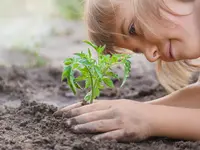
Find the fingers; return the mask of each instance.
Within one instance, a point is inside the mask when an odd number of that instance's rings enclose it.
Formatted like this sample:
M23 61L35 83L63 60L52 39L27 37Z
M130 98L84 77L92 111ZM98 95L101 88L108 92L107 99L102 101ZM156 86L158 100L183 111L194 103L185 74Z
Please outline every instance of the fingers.
M117 124L117 120L115 119L108 119L106 120L101 120L88 123L77 125L73 127L72 126L72 130L76 133L99 133L106 132L119 129L119 126Z
M121 129L123 128L116 130L112 131L97 135L92 138L95 140L115 140L119 142L139 142L148 138L148 136L144 136L144 135L136 131L131 130L133 131L131 131L126 129Z
M114 118L114 114L111 110L107 109L107 110L96 111L94 112L86 113L81 115L67 120L66 125L69 127L79 124L84 124L90 122L96 121L99 120L112 119Z
M120 130L116 130L108 132L95 136L94 137L93 139L96 140L115 140L119 142L132 142L141 141L134 135L136 134L126 132L124 129L118 129Z
M76 103L72 105L65 107L61 109L60 109L53 114L53 115L57 117L62 116L63 112L67 112L71 110L82 106L82 102L78 102L80 103Z
M81 102L68 106L61 109L60 109L54 113L55 118L56 117L59 117L63 115L63 113L67 114L64 116L70 118L73 117L80 115L84 113L95 111L107 109L107 108L111 107L111 103L110 102L105 100L103 101L96 100L93 104L85 105L83 107L82 102Z
M96 140L117 140L121 139L124 135L124 130L122 129L118 129L120 130L116 130L108 132L95 136L94 137L93 139Z
M94 104L87 105L80 107L72 109L69 111L68 112L65 116L65 117L70 118L74 117L87 113L96 111L105 110L109 108L109 105L105 105L105 103L101 103L100 102L96 103L92 103Z

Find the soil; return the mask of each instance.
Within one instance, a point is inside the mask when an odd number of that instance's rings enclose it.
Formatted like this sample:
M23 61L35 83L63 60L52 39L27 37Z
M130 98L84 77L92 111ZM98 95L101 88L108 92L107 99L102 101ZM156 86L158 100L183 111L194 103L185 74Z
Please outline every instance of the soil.
M49 67L26 69L14 66L10 68L1 67L0 70L0 134L0 149L3 150L52 150L71 150L98 150L96 149L105 150L129 150L188 150L196 150L200 149L200 142L184 141L173 140L165 138L154 138L138 143L118 143L114 141L94 141L91 139L92 135L81 135L73 134L68 128L64 126L65 118L55 118L52 114L59 108L77 102L79 97L80 99L85 92L80 92L77 98L72 94L68 87L60 82L61 70ZM100 99L116 99L123 98L144 101L151 100L166 95L165 90L160 86L155 77L155 73L142 74L138 74L135 71L128 80L123 88L119 89L120 82L115 80L116 89L111 90L109 89L104 90L101 94Z

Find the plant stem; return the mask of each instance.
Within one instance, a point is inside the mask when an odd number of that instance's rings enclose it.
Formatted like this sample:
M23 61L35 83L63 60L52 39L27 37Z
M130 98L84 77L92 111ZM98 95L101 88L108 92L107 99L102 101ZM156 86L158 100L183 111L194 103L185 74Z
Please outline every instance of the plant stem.
M93 103L94 92L94 88L93 81L92 74L87 66L85 66L87 69L90 75L91 83L91 87L92 93L90 101L90 104Z

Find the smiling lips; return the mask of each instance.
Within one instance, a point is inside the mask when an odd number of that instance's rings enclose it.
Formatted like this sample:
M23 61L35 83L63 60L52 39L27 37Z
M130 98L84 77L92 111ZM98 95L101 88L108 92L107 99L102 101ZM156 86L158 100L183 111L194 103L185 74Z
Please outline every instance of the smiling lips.
M169 53L171 59L173 59L172 50L171 44L171 40L170 40Z
M169 42L169 46L167 51L167 55L168 59L173 59L174 58L172 52L171 39Z

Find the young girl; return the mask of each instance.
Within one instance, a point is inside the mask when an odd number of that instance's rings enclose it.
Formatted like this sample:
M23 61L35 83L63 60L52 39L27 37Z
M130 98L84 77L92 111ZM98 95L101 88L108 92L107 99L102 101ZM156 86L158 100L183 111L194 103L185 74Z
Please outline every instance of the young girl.
M172 93L165 97L145 103L129 100L101 101L82 107L80 103L58 110L57 115L67 112L66 116L70 119L65 123L77 133L97 133L93 139L101 139L123 141L140 141L152 136L163 136L176 139L195 140L200 140L200 82L187 86L191 73L195 71L199 71L200 66L197 61L191 61L200 58L200 19L198 15L200 14L200 0L109 0L87 0L85 10L89 36L92 41L98 45L106 45L106 51L111 54L117 52L126 52L125 48L136 53L143 53L150 62L157 62L157 71L159 80L168 91Z

